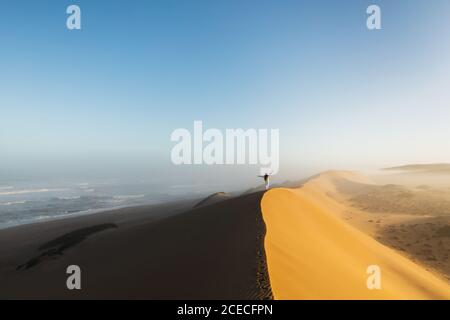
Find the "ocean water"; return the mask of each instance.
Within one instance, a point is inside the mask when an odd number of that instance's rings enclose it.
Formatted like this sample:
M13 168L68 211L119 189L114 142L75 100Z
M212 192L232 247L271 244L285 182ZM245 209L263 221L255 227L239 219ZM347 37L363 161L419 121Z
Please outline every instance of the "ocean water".
M127 183L111 180L113 181L66 181L50 182L28 181L0 181L0 229L50 219L61 218L75 215L88 214L118 208L163 203L198 196L203 192L193 190L192 186L168 186L164 187L152 185L145 183Z

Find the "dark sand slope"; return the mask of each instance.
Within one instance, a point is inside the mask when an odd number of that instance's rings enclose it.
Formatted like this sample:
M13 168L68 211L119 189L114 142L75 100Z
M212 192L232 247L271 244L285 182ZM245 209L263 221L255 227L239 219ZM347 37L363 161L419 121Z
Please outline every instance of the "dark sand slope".
M5 230L0 232L0 298L13 299L17 298L60 299L80 298L93 299L97 298L182 299L244 299L248 298L265 299L272 297L268 278L263 245L265 229L260 210L261 193L256 193L193 209L179 214L183 205L125 209L115 214L101 214ZM69 291L66 287L66 267L72 264L80 266L82 274L82 290ZM193 206L185 203L184 208ZM172 216L162 218L163 214Z

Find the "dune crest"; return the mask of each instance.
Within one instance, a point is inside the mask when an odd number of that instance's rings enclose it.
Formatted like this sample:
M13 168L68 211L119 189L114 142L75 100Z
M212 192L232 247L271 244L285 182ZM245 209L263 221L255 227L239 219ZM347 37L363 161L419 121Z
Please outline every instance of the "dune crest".
M360 183L372 183L368 179L355 173L330 171L322 174L311 180L300 189L273 189L265 194L261 203L263 216L267 229L265 244L268 268L273 294L276 299L450 299L450 287L446 282L355 228L340 217L346 206L335 200L337 181L348 180ZM381 289L369 290L366 285L369 275L366 271L371 264L381 267Z

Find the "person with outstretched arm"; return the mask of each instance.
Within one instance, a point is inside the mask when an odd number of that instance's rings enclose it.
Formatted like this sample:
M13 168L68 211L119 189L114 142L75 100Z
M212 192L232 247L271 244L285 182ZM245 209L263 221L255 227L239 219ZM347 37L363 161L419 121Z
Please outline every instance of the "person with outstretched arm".
M270 186L270 182L269 178L271 174L270 172L270 174L266 173L267 174L257 176L260 177L264 179L265 184L265 188L266 192L268 190Z

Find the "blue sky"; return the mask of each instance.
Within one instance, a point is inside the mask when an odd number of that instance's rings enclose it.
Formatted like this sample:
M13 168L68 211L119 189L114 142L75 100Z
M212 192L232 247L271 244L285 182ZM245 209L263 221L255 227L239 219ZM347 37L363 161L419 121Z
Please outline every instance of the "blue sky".
M170 133L177 128L191 128L194 120L202 120L207 128L280 128L281 172L288 176L306 169L348 168L353 169L417 162L450 162L449 95L450 47L450 4L447 0L419 1L334 1L241 0L143 1L37 1L1 0L0 5L0 147L4 172L60 171L94 172L100 168L117 172L129 168L175 175L194 170L190 168L172 168L170 161ZM370 4L379 4L382 10L382 31L367 31L365 9ZM66 30L66 6L78 4L82 11L82 31Z

